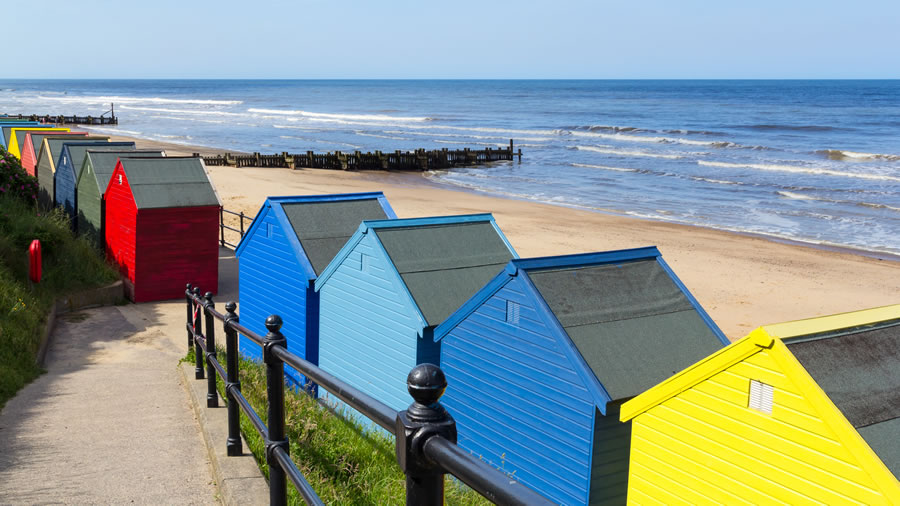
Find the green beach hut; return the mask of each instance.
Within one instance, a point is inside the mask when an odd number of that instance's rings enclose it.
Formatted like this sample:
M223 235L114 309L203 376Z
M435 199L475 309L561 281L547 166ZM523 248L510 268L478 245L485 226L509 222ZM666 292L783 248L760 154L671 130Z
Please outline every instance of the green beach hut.
M56 169L56 164L59 159L63 145L68 142L91 143L109 143L109 136L86 136L75 139L63 137L64 138L56 138L50 137L44 138L36 166L36 176L38 179L39 188L38 201L41 206L45 208L50 208L54 207L55 186L54 181Z
M119 159L141 157L145 158L164 157L166 152L157 150L137 150L97 151L87 150L77 180L78 208L76 220L78 233L86 237L98 247L103 247L104 227L104 203L103 196L113 172Z

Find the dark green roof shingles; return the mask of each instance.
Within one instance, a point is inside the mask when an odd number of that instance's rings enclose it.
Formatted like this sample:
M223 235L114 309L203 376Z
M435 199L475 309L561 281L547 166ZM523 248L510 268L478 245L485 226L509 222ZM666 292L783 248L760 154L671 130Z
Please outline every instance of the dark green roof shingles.
M423 315L428 326L439 325L499 272L514 256L491 223L485 221L377 229L375 231Z
M613 400L625 399L638 394L721 348L722 343L655 258L618 264L529 271L528 275L595 375Z
M331 261L357 229L362 221L387 219L387 215L377 199L370 199L283 203L282 207L300 243L316 274L320 275Z
M182 207L197 207L219 205L219 200L210 182L200 158L187 157L181 158L166 158L122 158L122 164L138 209Z
M785 341L789 349L812 377L893 473L900 479L900 322L895 321L885 325L848 332L837 332L832 335L820 335L810 339L796 337Z

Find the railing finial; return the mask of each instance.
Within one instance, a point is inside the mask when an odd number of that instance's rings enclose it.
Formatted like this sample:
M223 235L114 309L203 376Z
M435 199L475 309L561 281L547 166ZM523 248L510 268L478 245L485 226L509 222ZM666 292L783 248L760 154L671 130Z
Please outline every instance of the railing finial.
M437 506L443 504L444 492L444 470L425 455L424 447L430 438L441 437L455 444L457 439L457 432L455 420L438 401L447 386L445 375L437 365L427 363L418 365L409 373L407 380L407 388L414 400L407 410L399 412L396 419L396 455L399 466L406 475L407 505L420 505Z

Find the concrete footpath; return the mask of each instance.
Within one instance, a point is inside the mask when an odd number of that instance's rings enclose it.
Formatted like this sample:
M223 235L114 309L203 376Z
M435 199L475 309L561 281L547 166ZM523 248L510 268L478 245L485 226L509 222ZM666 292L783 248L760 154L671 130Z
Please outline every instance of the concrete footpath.
M45 363L46 372L9 401L0 414L0 504L73 503L115 504L126 503L163 504L205 504L221 502L206 446L177 364L186 351L185 302L171 302L104 307L62 314L58 317ZM236 269L233 256L221 250L219 305L237 297Z

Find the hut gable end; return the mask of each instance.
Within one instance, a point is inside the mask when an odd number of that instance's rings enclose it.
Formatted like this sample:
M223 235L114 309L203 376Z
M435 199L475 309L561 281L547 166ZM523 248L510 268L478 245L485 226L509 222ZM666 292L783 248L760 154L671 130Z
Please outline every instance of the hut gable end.
M106 208L114 208L117 212L107 213L105 228L105 242L107 257L115 263L124 277L133 280L135 275L136 255L137 208L134 202L127 176L121 169L121 167L117 167L105 192Z
M58 206L62 206L68 215L73 218L77 217L78 206L77 191L77 179L85 160L85 154L88 149L108 149L123 150L127 148L135 149L134 142L120 142L99 144L71 142L64 144L57 165L54 181L55 201ZM77 219L71 223L77 226Z
M900 496L900 483L896 475L898 428L894 411L897 390L898 328L894 321L900 316L900 305L763 327L622 405L621 420L633 422L629 501L749 503L843 503L888 504Z
M458 421L460 446L543 493L555 501L570 504L586 504L588 499L595 404L595 399L581 372L568 355L556 329L546 321L540 299L534 296L533 289L521 276L511 276L504 271L474 298L481 302L442 339L441 366L450 380L442 402Z
M290 230L285 230L284 224L271 205L267 201L254 220L254 224L242 240L239 259L240 312L243 325L265 335L264 321L269 315L279 314L284 322L281 331L289 340L290 350L316 364L318 356L317 342L308 342L308 336L317 339L317 332L309 332L307 325L310 320L306 310L311 295L306 270L302 268L295 249L289 240ZM260 346L241 338L241 350L246 356L261 358ZM286 373L297 385L303 382L302 376L291 368L286 367Z
M320 365L324 370L337 374L350 384L366 392L397 410L409 405L409 396L396 385L405 385L406 376L416 364L417 350L417 335L421 336L424 327L412 313L408 296L396 270L373 234L357 233L328 267L333 271L327 281L327 287L318 289L320 296ZM377 367L379 374L369 374L372 367Z

